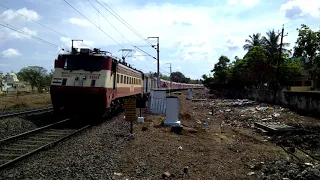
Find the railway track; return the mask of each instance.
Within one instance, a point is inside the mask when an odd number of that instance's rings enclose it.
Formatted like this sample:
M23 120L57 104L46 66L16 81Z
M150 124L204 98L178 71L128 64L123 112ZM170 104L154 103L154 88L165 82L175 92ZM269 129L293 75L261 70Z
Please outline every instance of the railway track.
M20 112L16 112L12 113L2 114L0 115L0 119L2 119L16 116L20 116L34 113L44 112L49 111L49 112L53 110L53 108L52 107L48 107L46 108L42 108L29 110Z
M21 160L39 151L51 146L58 142L87 128L91 125L78 125L78 127L73 127L71 119L66 119L37 129L30 131L14 136L4 139L0 140L0 170Z

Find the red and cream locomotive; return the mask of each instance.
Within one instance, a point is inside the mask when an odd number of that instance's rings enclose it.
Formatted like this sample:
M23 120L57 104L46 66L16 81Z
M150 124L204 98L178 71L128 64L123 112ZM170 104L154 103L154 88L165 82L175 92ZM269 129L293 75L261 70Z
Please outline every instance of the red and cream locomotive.
M110 55L107 55L107 51L101 51L97 49L92 50L88 49L80 49L79 52L73 51L72 53L64 54L59 54L57 60L55 60L55 68L50 89L51 98L54 110L55 111L59 111L63 109L68 112L78 113L76 114L86 113L95 114L99 116L109 112L114 109L116 109L123 104L123 99L131 96L142 97L143 94L148 94L152 88L156 88L156 78L150 78L145 76L143 72L131 67L124 62ZM203 88L203 86L199 84L188 84L172 82L161 80L161 87L176 90L192 88Z

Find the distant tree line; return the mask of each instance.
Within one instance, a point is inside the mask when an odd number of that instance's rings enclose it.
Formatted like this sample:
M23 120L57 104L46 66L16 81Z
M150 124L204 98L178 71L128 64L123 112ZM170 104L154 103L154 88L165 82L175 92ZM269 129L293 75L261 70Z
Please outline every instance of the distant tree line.
M313 31L307 25L302 24L298 31L299 33L293 51L288 49L289 43L283 43L281 53L280 50L280 44L281 34L271 30L266 33L266 36L263 36L259 33L249 35L249 39L245 40L246 44L244 44L243 49L247 51L243 58L241 59L236 56L233 61L223 55L220 57L209 75L204 74L202 77L204 85L208 87L217 85L234 87L239 88L260 88L273 89L276 87L280 88L288 85L288 81L294 77L301 76L302 71L306 72L314 80L318 80L320 76L320 31ZM279 64L279 74L278 79L276 78L278 62Z
M17 77L19 80L20 81L24 81L30 83L30 85L33 92L36 87L39 93L43 91L43 89L48 89L49 85L50 86L53 73L53 71L52 69L49 73L48 70L43 67L37 66L29 66L23 68L17 73Z
M174 82L186 83L193 84L201 84L202 82L202 80L198 79L194 80L187 77L182 73L178 71L174 72L173 72L169 75L171 76L162 75L164 74L160 73L160 78L166 80L170 81L171 79ZM150 72L146 74L150 77L155 77L155 78L157 77L157 73L155 72Z

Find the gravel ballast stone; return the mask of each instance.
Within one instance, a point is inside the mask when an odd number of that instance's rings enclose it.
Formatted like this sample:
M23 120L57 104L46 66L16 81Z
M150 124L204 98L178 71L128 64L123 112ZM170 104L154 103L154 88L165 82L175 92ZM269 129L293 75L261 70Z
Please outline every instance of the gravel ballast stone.
M57 144L56 146L45 151L40 152L17 163L12 167L2 170L0 175L0 179L110 179L117 172L118 157L123 149L130 141L127 140L129 123L123 120L123 114L120 115L81 132L77 135L71 137L64 141Z

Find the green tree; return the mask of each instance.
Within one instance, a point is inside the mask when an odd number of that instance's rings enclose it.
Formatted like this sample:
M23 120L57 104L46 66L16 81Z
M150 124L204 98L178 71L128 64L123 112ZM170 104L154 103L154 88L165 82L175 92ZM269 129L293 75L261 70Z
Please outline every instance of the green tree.
M170 76L170 78L173 80L171 81L178 82L187 83L187 80L184 74L178 71L174 72L172 72Z
M261 37L261 34L260 33L256 33L256 34L251 35L253 36L249 35L249 39L247 39L245 40L246 44L243 47L244 50L248 50L248 51L252 49L252 48L256 46L260 46L263 45L263 41Z
M312 31L309 27L304 24L302 24L300 29L296 29L299 31L298 37L296 43L294 47L294 52L293 56L296 57L304 57L303 59L304 61L307 57L310 61L309 65L313 66L312 65L312 61L318 56L318 53L320 49L320 31Z
M226 84L231 76L230 70L228 66L229 65L230 59L228 57L221 55L223 56L220 56L218 63L215 64L213 70L210 71L213 72L214 72L214 80L219 84Z
M205 74L203 74L202 77L203 80L205 80L209 77Z
M288 84L288 81L293 77L300 76L302 71L303 71L303 68L299 59L286 59L282 65L280 67L280 84L284 85Z
M268 51L269 61L272 64L277 64L277 61L279 58L280 45L281 33L277 34L274 30L270 30L265 34L268 36L264 36L263 39L263 44L266 50ZM282 46L282 53L286 53L290 52L286 48L291 45L288 43L283 43Z
M262 87L264 83L266 83L268 81L271 74L271 67L268 62L267 51L261 46L255 46L257 47L253 47L252 50L247 53L244 58L246 59L247 66L248 68L248 72L247 72L250 76L248 77L254 85L256 85L260 87Z
M33 92L35 86L36 87L37 87L39 92L41 92L42 88L47 84L46 77L48 74L47 75L47 71L45 68L37 66L27 66L29 67L22 68L18 73L18 77L22 78L20 79L22 80L30 83Z

